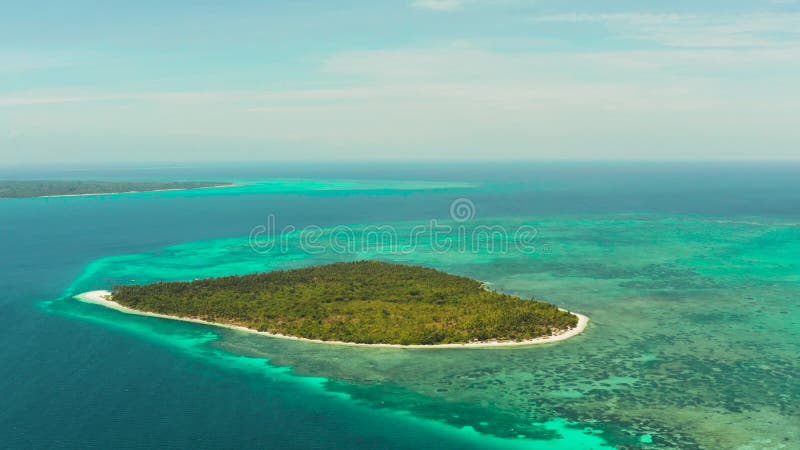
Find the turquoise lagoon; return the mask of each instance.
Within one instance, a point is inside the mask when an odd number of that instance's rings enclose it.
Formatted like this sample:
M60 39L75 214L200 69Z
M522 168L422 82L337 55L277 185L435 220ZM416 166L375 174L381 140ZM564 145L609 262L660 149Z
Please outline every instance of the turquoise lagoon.
M17 238L4 243L20 258L4 261L4 271L19 274L5 281L5 329L14 348L4 350L4 390L11 393L0 427L10 447L148 447L157 442L169 447L356 448L686 448L792 449L800 446L800 226L798 168L771 167L768 176L750 167L554 166L504 169L503 177L488 169L406 171L386 168L372 179L354 169L351 178L258 178L262 174L232 170L227 178L241 183L235 188L0 203L8 228ZM128 315L73 300L73 294L123 283L143 283L255 272L353 259L373 259L420 264L484 280L496 289L549 301L592 318L586 332L565 342L529 347L486 349L421 349L357 348L273 339L220 328ZM373 225L392 227L400 242L360 241L348 251L309 252L298 232L287 234L284 246L255 252L247 235L273 213L280 226L313 227L324 242L345 224L358 239ZM426 235L409 242L413 227L432 221L471 233L477 226L537 229L530 248L499 251L503 235L487 236L474 247L442 249ZM449 216L450 203L466 197L475 205L475 218L460 223ZM205 175L171 170L173 178ZM684 178L678 189L667 181Z

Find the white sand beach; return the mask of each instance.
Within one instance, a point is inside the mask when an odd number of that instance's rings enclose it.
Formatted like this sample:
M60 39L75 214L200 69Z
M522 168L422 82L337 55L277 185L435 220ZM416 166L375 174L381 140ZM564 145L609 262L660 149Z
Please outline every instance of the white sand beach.
M35 197L36 198L49 198L72 197L81 197L100 196L117 195L141 193L170 192L169 191L197 190L206 189L213 189L226 188L238 186L237 184L230 183L228 184L223 184L191 188L173 188L165 189L147 190L139 191L135 190L131 191L116 192L94 193L72 194L47 195Z
M264 332L240 326L206 321L205 320L140 311L122 305L111 300L111 292L104 290L84 292L73 298L86 303L91 303L117 310L124 313L211 325L270 337L326 344L371 347L383 347L433 349L448 348L479 348L525 346L551 343L565 340L580 334L586 327L589 321L589 317L576 313L572 313L579 318L577 326L559 334L523 341L489 341L459 344L413 345L391 344L372 344L336 341L326 341Z

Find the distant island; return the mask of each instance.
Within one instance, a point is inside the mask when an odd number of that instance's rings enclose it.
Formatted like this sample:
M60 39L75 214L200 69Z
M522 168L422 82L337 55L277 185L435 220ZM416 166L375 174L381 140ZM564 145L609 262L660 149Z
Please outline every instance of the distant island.
M162 282L145 285L124 285L114 287L112 292L96 291L78 295L78 299L134 313L214 324L281 337L327 342L368 345L427 346L460 346L517 345L563 340L582 331L588 321L586 317L562 310L551 304L491 291L478 281L428 268L371 261L359 261L239 276L232 276L184 282Z
M181 190L228 186L232 183L198 181L176 182L134 182L112 181L83 181L61 180L0 180L0 198L24 198L70 196L115 194L124 193Z

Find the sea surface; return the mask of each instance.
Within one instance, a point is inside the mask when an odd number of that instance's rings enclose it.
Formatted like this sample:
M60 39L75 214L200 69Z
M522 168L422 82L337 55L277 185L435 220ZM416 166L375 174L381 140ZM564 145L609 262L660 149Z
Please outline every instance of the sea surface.
M800 163L529 163L451 164L316 164L17 168L0 170L0 178L233 181L237 187L85 197L0 200L0 448L108 449L113 448L290 448L661 449L800 449ZM486 349L420 349L358 348L281 340L208 326L126 314L73 300L77 293L125 284L249 273L362 258L424 265L485 281L494 289L547 301L591 317L587 331L567 341L539 346Z

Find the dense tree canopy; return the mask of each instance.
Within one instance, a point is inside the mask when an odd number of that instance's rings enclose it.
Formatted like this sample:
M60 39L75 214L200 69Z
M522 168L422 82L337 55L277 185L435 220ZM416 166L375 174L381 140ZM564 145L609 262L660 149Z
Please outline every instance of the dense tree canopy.
M82 181L60 180L0 180L0 198L24 198L63 195L97 194L139 191L139 192L172 189L192 189L224 185L229 183L196 181L188 182L134 182L112 181Z
M113 301L138 310L242 326L268 332L314 339L366 343L419 344L464 343L487 340L516 341L545 336L576 326L577 317L550 304L490 291L480 282L428 268L371 261L359 261L299 269L192 281L118 286L113 289Z

